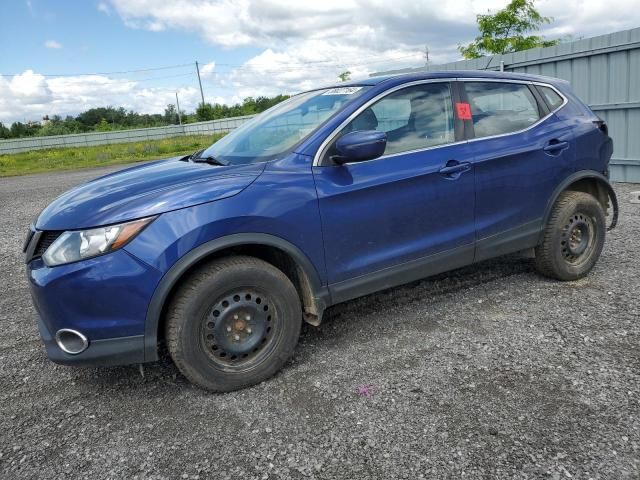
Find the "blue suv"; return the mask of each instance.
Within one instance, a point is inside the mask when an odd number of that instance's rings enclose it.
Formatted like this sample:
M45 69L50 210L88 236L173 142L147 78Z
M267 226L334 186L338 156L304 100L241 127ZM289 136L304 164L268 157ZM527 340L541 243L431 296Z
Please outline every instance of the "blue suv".
M581 278L591 270L603 249L609 207L611 229L617 221L617 199L608 179L608 165L613 149L606 124L578 99L565 81L537 76L476 71L427 73L369 79L301 93L259 115L207 149L188 156L139 165L80 185L56 199L38 216L25 241L27 272L40 330L48 355L54 362L71 365L133 364L158 360L158 346L164 342L176 366L192 382L211 391L227 391L249 386L274 375L287 361L297 344L302 320L318 326L327 307L366 294L512 252L534 250L537 269L545 276L565 281Z

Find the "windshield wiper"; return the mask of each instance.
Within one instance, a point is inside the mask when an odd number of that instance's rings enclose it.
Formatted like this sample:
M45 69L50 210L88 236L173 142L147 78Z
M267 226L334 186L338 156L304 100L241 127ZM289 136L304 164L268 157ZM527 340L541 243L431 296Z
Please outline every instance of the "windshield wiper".
M218 159L212 156L208 156L206 157L198 157L193 160L196 163L207 163L213 165L224 166L228 166L229 162Z
M201 157L200 155L205 151L202 150L195 153L189 157L194 163L207 163L213 165L228 166L230 162L219 159L212 156Z

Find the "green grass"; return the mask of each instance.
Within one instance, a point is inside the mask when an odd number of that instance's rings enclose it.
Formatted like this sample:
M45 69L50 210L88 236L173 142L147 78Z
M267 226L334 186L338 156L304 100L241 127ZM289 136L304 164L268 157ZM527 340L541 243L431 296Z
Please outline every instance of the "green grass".
M189 136L139 142L83 147L60 148L32 151L6 155L0 155L0 177L15 176L36 173L69 170L129 163L187 154L209 146L225 134L214 135L205 135Z

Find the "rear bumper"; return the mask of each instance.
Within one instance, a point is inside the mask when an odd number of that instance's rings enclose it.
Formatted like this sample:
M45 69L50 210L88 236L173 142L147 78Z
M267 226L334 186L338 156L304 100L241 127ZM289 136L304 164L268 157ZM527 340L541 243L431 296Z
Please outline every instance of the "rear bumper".
M88 348L81 353L73 355L65 353L56 343L53 335L42 320L38 315L38 328L49 358L53 362L64 365L81 366L111 366L144 363L144 335L95 340L90 342Z

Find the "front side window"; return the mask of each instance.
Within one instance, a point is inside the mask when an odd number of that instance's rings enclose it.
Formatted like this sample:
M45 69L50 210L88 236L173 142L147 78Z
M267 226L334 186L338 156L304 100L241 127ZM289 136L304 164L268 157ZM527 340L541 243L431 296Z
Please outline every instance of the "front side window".
M288 151L309 135L332 116L367 90L369 86L349 86L312 91L297 95L267 110L231 132L200 154L201 157L212 157L230 164L244 164L265 161L276 157Z
M428 83L403 89L388 95L366 109L350 122L341 132L342 135L353 131L374 130L386 132L387 136L387 143L384 155L392 154L427 148L453 142L455 138L451 94L449 83Z
M537 122L540 118L540 114L536 100L529 88L526 84L494 82L467 82L465 87L471 110L475 134L476 138L510 133L522 130Z

